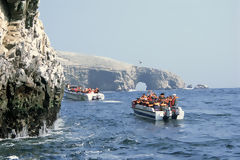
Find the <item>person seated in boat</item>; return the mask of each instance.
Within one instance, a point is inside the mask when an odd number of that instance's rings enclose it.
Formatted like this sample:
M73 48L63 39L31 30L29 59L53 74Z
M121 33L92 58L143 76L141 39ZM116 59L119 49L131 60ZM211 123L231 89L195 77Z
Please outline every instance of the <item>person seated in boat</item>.
M148 97L144 94L140 97L141 101L141 105L143 105L147 106L149 104L148 99Z
M168 107L169 105L169 97L166 97L164 101L164 102Z
M145 93L139 98L143 101L147 101L147 95L146 97Z
M169 96L168 99L168 106L171 107L172 107L172 96Z
M88 93L94 93L94 89L93 91L90 87L88 90Z
M71 87L70 86L69 91L74 92L78 91L77 90L77 88L75 87Z
M140 104L141 102L140 98L136 98L138 99L133 102L136 104Z
M78 86L76 92L81 92L82 90L80 86Z
M87 88L84 89L80 92L85 93L86 89Z
M153 96L155 101L158 99L157 94L154 93Z
M150 96L153 100L154 102L157 98L157 96L154 92L150 91L152 92L149 94L149 98Z
M78 91L78 88L75 88L73 89L75 93L76 92Z
M165 97L164 93L161 93L157 101L161 104L164 103L166 98Z
M146 102L148 107L153 107L154 103L153 97L152 96L148 96L147 102Z
M84 93L88 93L89 89L87 88L86 88L81 92Z
M173 97L171 102L171 106L177 106L178 102L177 99L180 98L175 95L177 94L173 94L172 97Z
M161 102L160 105L161 106L165 107L168 106L168 105L165 100Z
M99 93L99 89L97 87L94 91L94 93Z

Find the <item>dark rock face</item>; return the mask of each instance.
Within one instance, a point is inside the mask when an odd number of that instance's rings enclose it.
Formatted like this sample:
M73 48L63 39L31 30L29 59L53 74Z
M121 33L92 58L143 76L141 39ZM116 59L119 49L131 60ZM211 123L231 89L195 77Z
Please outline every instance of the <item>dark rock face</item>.
M135 89L138 82L142 82L146 83L148 90L165 89L169 89L184 88L185 84L181 78L176 75L166 71L144 67L139 67L123 63L118 61L103 57L89 56L84 55L65 52L58 52L59 59L62 63L64 67L64 73L66 78L66 82L73 84L81 85L87 87L95 88L97 87L102 90L113 91L126 90Z
M0 3L0 138L5 138L21 136L24 132L31 136L37 136L44 122L46 122L46 126L50 127L56 119L60 109L63 92L64 77L63 73L63 69L60 64L56 59L56 53L50 46L48 38L43 29L43 26L41 22L38 18L38 11L37 11L39 0L1 0Z
M37 14L36 9L37 11L38 7L39 0L5 0L8 8L10 21L15 21L24 19L25 21L25 27L28 28L32 27L33 26L33 22L34 18Z

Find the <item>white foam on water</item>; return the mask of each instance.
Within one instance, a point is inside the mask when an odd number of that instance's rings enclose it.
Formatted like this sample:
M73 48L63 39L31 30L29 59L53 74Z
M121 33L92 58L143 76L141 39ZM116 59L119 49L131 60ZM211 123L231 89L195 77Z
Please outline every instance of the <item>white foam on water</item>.
M12 147L16 144L12 143L3 143L2 146L8 147Z
M10 140L14 139L12 137L12 135L15 135L14 141L15 140L29 138L45 137L53 134L61 134L64 132L60 130L62 130L64 126L64 122L63 119L59 118L54 122L54 123L52 127L48 128L46 126L46 120L43 121L43 125L39 131L39 136L34 136L30 137L28 134L28 126L23 127L23 128L20 132L16 132L14 128L11 133L8 134L8 138L2 139L0 137L0 141L3 141L7 139Z
M129 92L134 92L138 91L134 89L130 89L130 90L127 91Z
M8 138L5 139L12 139L12 135L15 139L24 138L28 138L29 137L28 135L28 131L27 127L28 129L27 125L25 126L24 126L22 130L19 132L14 129L13 128L11 133L8 133ZM0 140L2 140L1 138Z
M57 130L58 132L58 130L62 130L64 126L64 122L63 119L59 118L54 122L53 126L53 130Z
M24 128L23 126L22 132L21 130L18 134L17 132L17 138L24 137L28 137L28 130L26 125Z
M86 154L98 154L102 153L102 151L85 151Z
M109 100L105 101L102 102L106 103L121 103L121 101Z
M53 123L53 125L49 128L46 127L46 122L44 119L43 124L43 125L40 130L39 132L39 136L42 137L48 136L54 134L62 134L63 132L62 130L64 126L64 122L63 119L59 118Z
M13 155L8 157L6 157L10 160L19 160L19 158L17 156Z
M46 126L46 120L43 120L43 126L41 127L39 131L39 135L40 137L47 136L48 130Z

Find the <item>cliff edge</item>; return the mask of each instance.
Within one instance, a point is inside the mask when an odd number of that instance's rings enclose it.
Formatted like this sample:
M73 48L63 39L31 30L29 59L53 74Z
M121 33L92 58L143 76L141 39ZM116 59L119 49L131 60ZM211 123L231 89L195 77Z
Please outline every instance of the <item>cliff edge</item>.
M49 128L56 119L60 108L63 94L63 85L64 81L63 68L57 60L55 51L51 48L49 40L46 34L45 34L42 22L38 18L39 14L37 10L38 8L39 0L0 0L0 138L7 138L19 136L37 136L45 124Z
M81 85L87 87L95 88L97 87L101 89L101 90L112 91L126 90L135 89L138 82L142 82L147 85L147 89L151 90L164 89L169 89L184 88L185 84L183 80L178 76L170 72L164 71L157 69L142 67L135 66L109 58L96 56L91 56L83 54L77 53L66 52L58 51L58 58L64 68L64 73L66 78L66 82L73 84Z

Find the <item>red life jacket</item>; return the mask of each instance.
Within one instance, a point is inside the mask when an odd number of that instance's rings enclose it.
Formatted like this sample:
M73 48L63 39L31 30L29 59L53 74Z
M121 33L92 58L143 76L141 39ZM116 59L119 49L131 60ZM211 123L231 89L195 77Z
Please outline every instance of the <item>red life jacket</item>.
M169 100L169 106L172 107L172 100L173 99Z
M171 106L175 106L176 98L177 97L174 97L171 102Z

